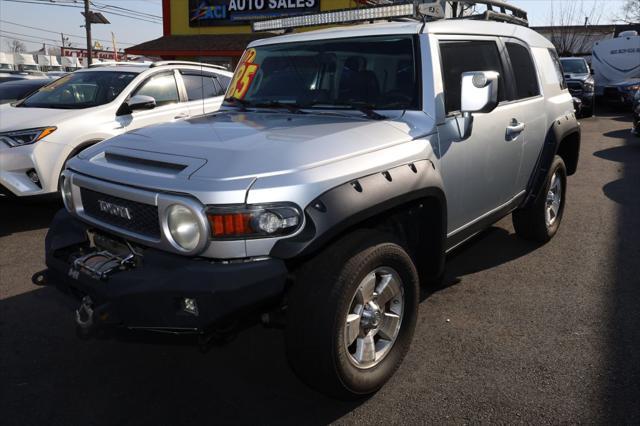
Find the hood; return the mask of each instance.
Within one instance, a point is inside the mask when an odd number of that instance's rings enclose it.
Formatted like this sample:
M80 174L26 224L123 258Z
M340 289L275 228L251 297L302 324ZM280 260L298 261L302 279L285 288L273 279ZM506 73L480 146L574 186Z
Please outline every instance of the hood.
M623 88L627 86L637 85L640 84L640 78L631 78L622 81L610 84L610 86L615 87L619 87Z
M291 173L366 153L410 140L410 136L404 131L385 120L380 121L329 113L291 114L279 112L252 112L225 111L185 121L147 127L113 138L83 152L80 157L96 163L96 158L116 152L121 156L124 149L133 157L142 158L160 156L163 163L170 162L172 157L187 173L179 173L183 179L229 181Z
M591 74L575 73L565 73L565 79L568 80L579 81L583 82L591 78Z
M49 126L55 126L68 118L77 116L81 110L59 109L15 107L10 104L4 104L0 106L0 132L28 129Z

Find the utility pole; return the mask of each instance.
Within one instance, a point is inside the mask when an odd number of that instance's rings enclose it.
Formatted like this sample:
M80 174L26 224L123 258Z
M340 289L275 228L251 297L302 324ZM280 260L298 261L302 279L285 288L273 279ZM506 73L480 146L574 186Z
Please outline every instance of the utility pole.
M92 49L91 26L91 19L90 4L89 0L84 0L85 22L86 35L87 45L87 68L92 64Z
M112 32L111 31L112 41L112 45L114 53L114 59L117 63L118 59L118 54L116 42L116 38L114 33Z

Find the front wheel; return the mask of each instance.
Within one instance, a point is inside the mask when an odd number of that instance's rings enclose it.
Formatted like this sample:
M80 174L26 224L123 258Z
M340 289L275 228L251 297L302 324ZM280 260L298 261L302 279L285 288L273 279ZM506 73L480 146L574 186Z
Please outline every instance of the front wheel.
M415 327L419 295L419 283L417 271L410 257L402 247L382 234L371 231L353 233L334 244L298 271L289 299L286 343L289 362L298 376L309 385L327 394L341 398L352 398L368 395L378 390L396 371L409 348Z
M567 178L566 167L561 157L555 156L545 182L545 186L536 199L532 206L524 209L519 209L513 212L512 217L515 230L517 235L525 239L541 242L547 242L555 235L559 228L562 218L564 210L566 194L566 186Z

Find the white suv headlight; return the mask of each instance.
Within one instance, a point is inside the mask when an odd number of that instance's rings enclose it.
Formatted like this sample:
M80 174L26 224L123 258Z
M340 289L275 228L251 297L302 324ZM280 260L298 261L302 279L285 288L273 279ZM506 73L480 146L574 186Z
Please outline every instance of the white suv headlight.
M47 127L32 129L30 129L0 133L0 140L11 147L14 147L32 144L40 140L54 132L58 128L51 126L53 127Z
M198 245L201 238L201 234L198 216L191 209L179 204L172 204L167 210L167 224L171 237L177 246L186 251L193 251Z

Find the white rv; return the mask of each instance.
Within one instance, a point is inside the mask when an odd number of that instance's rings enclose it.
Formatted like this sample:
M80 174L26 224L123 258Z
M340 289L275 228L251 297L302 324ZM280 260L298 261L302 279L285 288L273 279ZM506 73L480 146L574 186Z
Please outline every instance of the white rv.
M601 41L595 43L592 54L592 66L594 70L596 89L596 95L627 104L631 104L636 91L640 90L640 37L636 31L621 32L618 37Z

